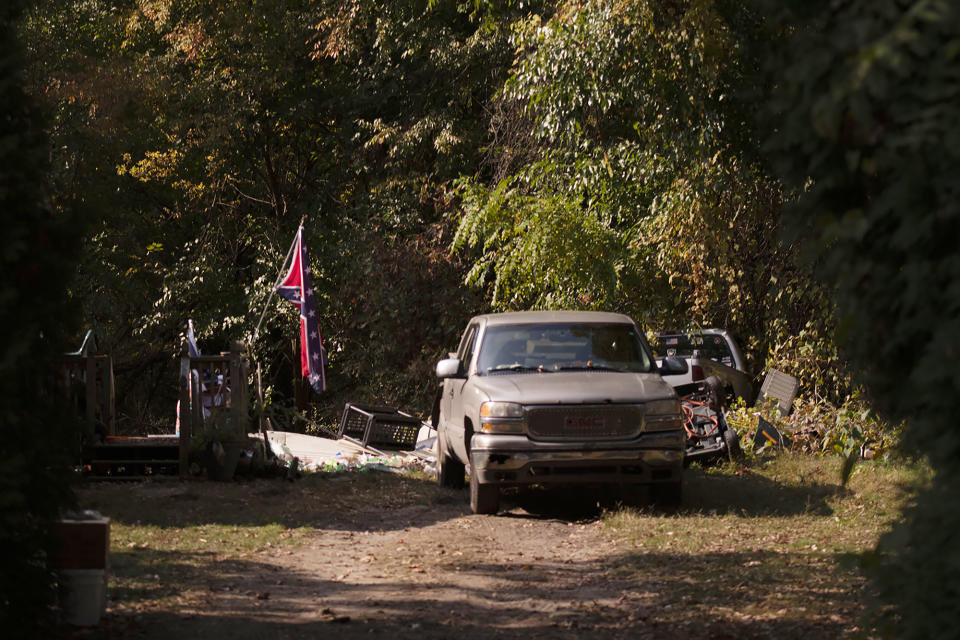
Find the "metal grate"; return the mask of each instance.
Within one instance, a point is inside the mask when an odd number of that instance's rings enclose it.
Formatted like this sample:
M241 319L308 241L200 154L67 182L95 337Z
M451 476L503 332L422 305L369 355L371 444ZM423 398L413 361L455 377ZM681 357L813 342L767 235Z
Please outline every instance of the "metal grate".
M644 407L639 405L583 405L579 406L534 407L528 408L528 433L533 439L587 440L633 438L638 435L643 425Z
M420 419L391 407L347 403L345 406L338 437L351 439L365 446L411 450L415 448L422 423Z

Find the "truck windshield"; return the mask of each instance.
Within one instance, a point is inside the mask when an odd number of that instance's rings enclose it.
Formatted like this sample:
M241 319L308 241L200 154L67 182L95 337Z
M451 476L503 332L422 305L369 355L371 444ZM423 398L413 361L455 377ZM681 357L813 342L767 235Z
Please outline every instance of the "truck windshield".
M478 369L481 374L491 374L530 371L544 372L577 371L602 371L647 372L654 371L654 364L634 326L627 324L605 323L545 323L541 324L506 325L489 326L485 331L478 358Z
M684 357L693 355L694 350L699 351L702 357L715 361L730 367L734 366L734 358L726 341L721 335L679 334L673 335L658 335L654 350L657 357L670 356Z

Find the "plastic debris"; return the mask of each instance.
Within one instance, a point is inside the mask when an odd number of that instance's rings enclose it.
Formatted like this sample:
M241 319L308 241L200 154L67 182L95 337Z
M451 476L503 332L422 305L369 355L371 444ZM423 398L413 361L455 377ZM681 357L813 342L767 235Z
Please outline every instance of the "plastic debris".
M433 464L432 456L424 456L421 446L416 452L377 451L361 447L352 441L340 440L274 431L267 433L270 447L277 459L286 465L290 465L294 459L298 461L297 465L300 472L338 473L364 471L378 471L395 473L422 470ZM428 446L432 453L432 445Z

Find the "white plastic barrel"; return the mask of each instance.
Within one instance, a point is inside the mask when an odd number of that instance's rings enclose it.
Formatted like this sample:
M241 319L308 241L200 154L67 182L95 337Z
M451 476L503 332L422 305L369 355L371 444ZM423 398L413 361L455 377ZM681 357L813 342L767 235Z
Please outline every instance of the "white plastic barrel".
M57 527L61 540L59 552L52 560L60 579L60 604L64 621L75 626L93 626L98 624L106 609L107 583L109 571L109 519L96 512L86 511L79 513L71 513L57 522Z
M62 569L60 573L61 581L61 606L65 622L75 626L93 626L98 624L106 605L105 573L104 569Z

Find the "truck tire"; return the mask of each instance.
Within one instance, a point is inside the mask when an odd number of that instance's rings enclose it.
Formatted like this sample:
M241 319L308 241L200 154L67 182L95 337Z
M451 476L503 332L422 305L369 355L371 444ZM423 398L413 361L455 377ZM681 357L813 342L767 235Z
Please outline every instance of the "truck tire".
M442 488L457 489L462 489L465 485L465 465L447 452L446 448L443 444L443 440L438 431L437 439L436 466L438 483Z
M479 482L477 474L471 472L470 479L470 501L471 509L474 514L494 514L498 512L500 500L500 490L498 486L489 484L483 484Z

